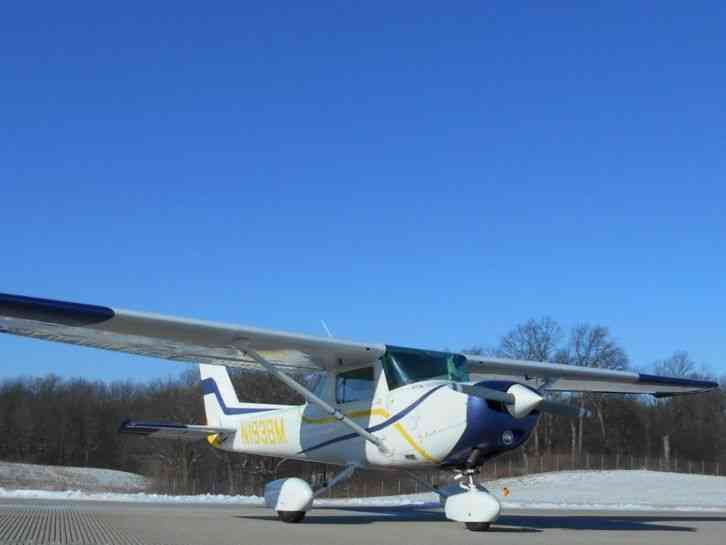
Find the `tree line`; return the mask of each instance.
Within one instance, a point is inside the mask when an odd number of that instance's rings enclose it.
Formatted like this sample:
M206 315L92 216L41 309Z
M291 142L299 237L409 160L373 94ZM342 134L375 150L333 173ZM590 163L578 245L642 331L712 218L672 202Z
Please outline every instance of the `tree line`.
M578 406L581 416L575 419L543 414L523 453L536 455L568 452L573 459L582 457L583 453L661 458L668 462L673 458L715 462L723 461L726 456L726 375L720 378L721 389L693 396L689 395L655 399L649 396L629 396L590 393L560 394L560 398ZM509 358L552 362L585 367L619 370L632 369L627 352L603 325L578 324L567 333L555 320L545 317L520 324L504 335L495 347L474 347L465 352ZM696 363L685 350L679 350L666 358L653 362L648 369L634 369L638 371L650 371L660 375L684 378L718 380Z
M155 440L117 434L117 428L124 419L161 420L189 423L205 423L197 368L182 372L178 377L146 383L90 381L82 378L64 379L54 375L35 378L5 379L0 385L0 460L31 463L109 468L141 473L153 479L159 491L178 493L258 493L262 482L280 474L300 474L316 480L326 471L320 465L285 462L270 458L222 452L202 443ZM565 454L571 461L593 456L606 456L692 460L726 466L726 380L722 376L720 389L709 393L656 400L650 397L597 394L554 394L562 400L576 405L589 415L573 419L544 413L533 435L520 453L529 467L538 467L529 460ZM503 336L495 346L470 348L465 352L610 369L630 369L631 364L626 351L604 326L581 324L566 332L554 319L542 318L520 324ZM265 373L230 372L240 400L254 402L303 403L299 396ZM651 371L670 376L713 379L683 350L652 364ZM315 377L299 376L298 381L311 381Z

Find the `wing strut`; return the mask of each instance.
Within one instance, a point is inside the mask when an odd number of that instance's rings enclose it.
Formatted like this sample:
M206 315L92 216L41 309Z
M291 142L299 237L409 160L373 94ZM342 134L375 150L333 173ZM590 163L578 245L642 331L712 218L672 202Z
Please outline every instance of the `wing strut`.
M286 374L278 369L257 352L253 349L246 346L239 347L235 346L234 350L238 352L241 356L245 355L257 362L270 373L292 389L301 395L309 402L319 407L337 420L346 425L359 435L379 448L381 452L385 453L390 452L382 440L382 439L374 435L345 415L339 410L329 404Z

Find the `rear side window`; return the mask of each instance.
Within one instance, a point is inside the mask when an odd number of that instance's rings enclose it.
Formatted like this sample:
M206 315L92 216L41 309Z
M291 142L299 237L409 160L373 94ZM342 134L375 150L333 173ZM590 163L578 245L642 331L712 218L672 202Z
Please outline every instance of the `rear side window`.
M338 374L336 378L336 403L342 403L371 399L374 393L374 371L373 367L365 367Z

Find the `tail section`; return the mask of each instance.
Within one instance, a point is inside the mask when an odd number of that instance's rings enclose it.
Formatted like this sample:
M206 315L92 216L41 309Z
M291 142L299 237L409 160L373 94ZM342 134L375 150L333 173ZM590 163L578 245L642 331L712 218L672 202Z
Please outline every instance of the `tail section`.
M208 426L225 427L239 420L240 415L252 414L287 407L283 405L240 403L226 367L218 365L199 364L205 412Z
M226 367L217 365L199 364L205 412L207 420L207 425L220 426L225 419L226 413L229 413L229 409L237 408L240 404L235 390Z

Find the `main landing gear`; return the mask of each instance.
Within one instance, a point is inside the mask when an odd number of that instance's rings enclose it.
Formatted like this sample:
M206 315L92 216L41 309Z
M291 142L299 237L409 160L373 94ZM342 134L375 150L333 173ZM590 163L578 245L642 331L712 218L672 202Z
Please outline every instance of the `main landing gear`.
M352 465L347 467L331 480L315 490L304 480L297 478L278 479L267 484L264 491L264 497L266 506L273 509L277 514L280 520L287 523L300 523L305 517L306 513L312 506L314 498L321 495L341 481L349 478L357 467Z

